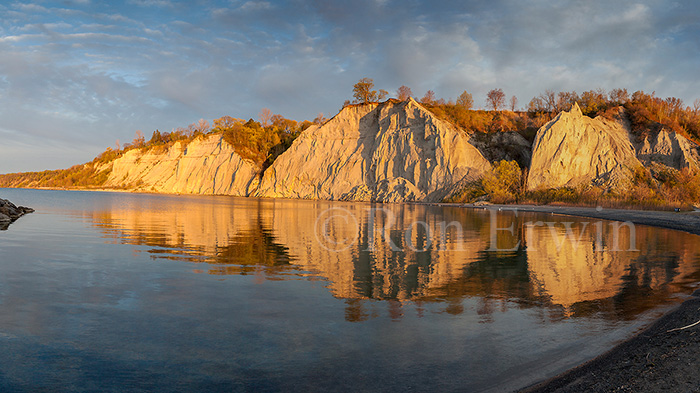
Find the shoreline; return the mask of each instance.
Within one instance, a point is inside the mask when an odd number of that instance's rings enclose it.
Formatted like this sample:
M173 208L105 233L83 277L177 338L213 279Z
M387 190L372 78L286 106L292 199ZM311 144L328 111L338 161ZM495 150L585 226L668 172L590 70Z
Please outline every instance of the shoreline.
M598 356L562 373L518 390L525 393L570 392L604 392L613 391L628 392L651 391L686 392L700 392L700 376L697 372L698 353L700 353L700 324L694 325L700 318L700 288L688 299L671 309L638 333ZM636 224L677 230L700 235L700 212L675 212L615 209L599 209L587 207L541 205L489 205L479 206L458 204L466 208L515 210L521 212L544 213L628 222Z
M645 210L609 209L586 207L547 205L486 205L482 206L464 205L460 205L467 207L479 209L492 209L515 210L522 212L546 213L608 220L613 221L631 222L635 224L651 226L682 231L697 235L700 235L700 211L684 212L677 212Z
M700 352L700 324L696 324L700 318L700 290L696 290L689 299L665 314L640 332L593 359L553 377L523 388L517 391L524 393L572 392L654 392L658 391L671 392L700 392L700 376L697 372L698 353Z

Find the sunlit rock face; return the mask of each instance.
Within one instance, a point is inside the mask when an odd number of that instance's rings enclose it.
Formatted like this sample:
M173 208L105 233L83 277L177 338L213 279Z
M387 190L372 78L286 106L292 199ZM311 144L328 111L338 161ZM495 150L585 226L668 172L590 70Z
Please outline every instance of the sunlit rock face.
M635 144L637 155L641 162L646 166L650 166L654 164L661 164L674 169L681 170L686 168L692 171L696 171L700 170L700 146L675 132L663 129L656 132L650 132Z
M603 187L620 191L627 189L630 185L633 171L643 165L636 157L634 148L631 142L628 127L623 121L609 120L599 116L593 119L583 115L576 103L569 112L562 112L551 121L538 130L533 146L532 160L527 183L528 189L553 188L594 184Z
M345 107L340 113L323 125L309 128L266 170L256 195L263 197L277 197L334 200L396 202L405 201L440 201L454 192L463 182L479 178L491 165L474 146L469 143L469 136L446 122L439 120L414 100L410 99L402 102L390 101L380 104L368 104Z
M122 157L114 161L112 171L104 187L109 188L124 188L132 190L165 193L206 194L246 196L255 185L260 168L251 161L243 159L234 151L233 147L224 141L221 135L209 135L195 139L186 145L179 141L167 148L152 148L146 151L139 149L130 150Z

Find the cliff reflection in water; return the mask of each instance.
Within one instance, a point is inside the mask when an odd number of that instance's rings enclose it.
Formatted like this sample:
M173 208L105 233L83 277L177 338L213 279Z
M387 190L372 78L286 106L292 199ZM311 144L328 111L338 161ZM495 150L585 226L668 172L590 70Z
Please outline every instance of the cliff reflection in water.
M129 206L95 213L92 222L117 242L153 247L148 251L155 260L181 260L199 263L195 271L221 275L255 274L264 279L283 279L290 276L325 278L333 296L347 300L346 318L353 321L369 318L375 305L366 299L386 300L392 317L400 318L405 301L412 301L420 315L422 302L445 302L445 313L464 312L463 299L473 298L477 301L476 312L487 322L491 313L513 307L523 308L540 307L551 318L588 315L596 313L616 319L627 319L664 302L675 292L688 293L690 283L700 281L700 244L696 236L667 230L637 226L632 233L626 226L618 228L605 222L567 217L499 212L496 219L497 231L492 231L491 212L464 208L415 205L375 205L293 200L268 200L184 197L161 199L137 207Z

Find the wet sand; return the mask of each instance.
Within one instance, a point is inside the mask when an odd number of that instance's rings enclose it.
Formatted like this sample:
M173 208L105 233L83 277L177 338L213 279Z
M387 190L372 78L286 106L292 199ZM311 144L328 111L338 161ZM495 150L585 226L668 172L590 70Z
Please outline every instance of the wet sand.
M659 319L646 329L597 358L555 377L524 389L523 392L700 392L700 323L694 324L700 320L700 289L691 298ZM504 205L489 205L480 208L515 209L519 211L559 214L629 222L678 230L700 235L700 212L665 212L554 206Z

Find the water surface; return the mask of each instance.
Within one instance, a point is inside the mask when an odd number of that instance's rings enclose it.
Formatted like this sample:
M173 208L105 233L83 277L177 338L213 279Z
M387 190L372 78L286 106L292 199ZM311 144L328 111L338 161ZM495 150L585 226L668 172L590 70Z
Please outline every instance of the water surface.
M68 390L73 391L121 391L125 390L198 391L417 390L501 391L517 389L587 360L628 336L679 300L700 282L700 243L695 235L641 226L616 228L608 223L569 217L419 205L385 205L332 202L0 189L0 197L37 209L0 233L0 372L2 391Z

